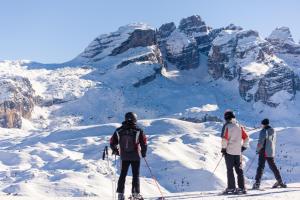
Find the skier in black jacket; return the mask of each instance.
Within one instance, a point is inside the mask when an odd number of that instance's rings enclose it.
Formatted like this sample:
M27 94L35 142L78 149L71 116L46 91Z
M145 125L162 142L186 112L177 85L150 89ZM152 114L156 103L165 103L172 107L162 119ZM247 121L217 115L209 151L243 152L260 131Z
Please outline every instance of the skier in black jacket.
M113 152L113 154L120 155L121 159L121 173L119 178L118 183L117 191L119 200L124 200L125 181L129 167L131 164L133 178L132 181L132 195L133 199L143 199L140 193L139 173L140 171L140 161L141 157L146 157L147 147L147 140L145 135L142 129L137 126L137 116L134 112L130 112L125 114L125 121L121 124L123 125L116 130L110 140L110 146Z

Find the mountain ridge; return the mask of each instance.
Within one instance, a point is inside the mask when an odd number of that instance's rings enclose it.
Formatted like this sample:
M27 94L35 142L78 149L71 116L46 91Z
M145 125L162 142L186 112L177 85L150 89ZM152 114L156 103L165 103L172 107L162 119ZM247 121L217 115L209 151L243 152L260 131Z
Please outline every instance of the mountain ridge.
M28 70L51 70L58 71L65 68L81 68L90 71L84 78L90 81L95 81L94 85L102 85L115 91L117 96L123 99L126 103L122 106L124 110L128 106L135 110L144 117L155 117L157 113L162 113L158 116L171 115L177 115L181 113L186 113L185 109L190 109L189 105L182 106L175 102L178 107L167 110L163 107L170 107L167 102L172 101L165 96L173 96L172 88L178 87L183 102L193 96L210 95L206 101L209 104L216 104L216 100L225 102L227 98L218 95L217 93L229 92L226 85L231 85L232 92L241 98L237 101L242 100L257 113L268 112L264 105L275 108L282 109L288 105L293 108L294 102L298 102L297 98L300 88L300 71L298 50L299 45L295 43L289 29L285 27L276 29L268 38L264 39L255 30L245 30L241 27L231 24L225 27L214 29L207 25L200 16L194 15L182 19L177 26L174 22L165 23L156 29L144 23L135 23L123 26L116 31L98 36L87 46L83 52L71 60L60 64L41 64L36 62L24 61L10 62L24 67ZM49 105L67 102L75 98L71 97L60 97L46 100L40 99L41 103L35 104ZM156 96L161 99L159 106L155 101L142 101L145 90L155 90L149 93L149 98ZM193 84L189 98L184 96L189 84ZM191 119L188 115L182 118L198 121L205 115L199 114L200 119ZM163 87L161 84L165 85L164 93L156 94ZM211 119L221 118L219 111ZM200 90L201 87L211 89L208 91ZM228 103L229 108L237 107ZM154 106L166 111L156 110ZM108 102L102 102L108 105L111 101L107 99ZM136 103L140 104L139 108L135 108ZM218 89L213 86L220 84ZM137 100L127 100L133 97ZM203 102L202 96L198 102ZM196 101L190 104L196 106ZM193 85L203 86L197 88ZM234 102L238 105L244 103Z

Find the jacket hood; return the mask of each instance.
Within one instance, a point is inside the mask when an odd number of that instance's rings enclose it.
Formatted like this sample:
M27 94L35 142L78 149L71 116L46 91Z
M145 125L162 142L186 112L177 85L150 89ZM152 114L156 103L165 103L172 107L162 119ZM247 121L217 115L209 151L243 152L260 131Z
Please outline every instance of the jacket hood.
M236 125L237 121L236 118L232 118L232 119L225 122L230 123L235 123Z
M272 127L269 125L268 125L264 127L264 129L268 129Z
M136 128L137 126L138 125L134 122L130 121L123 121L122 124L123 127L126 128Z

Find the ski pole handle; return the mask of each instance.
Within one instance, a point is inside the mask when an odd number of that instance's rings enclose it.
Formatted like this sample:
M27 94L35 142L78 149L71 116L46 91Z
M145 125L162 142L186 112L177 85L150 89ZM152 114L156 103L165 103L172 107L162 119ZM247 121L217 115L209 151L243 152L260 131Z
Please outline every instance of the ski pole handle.
M105 153L108 158L108 146L105 146Z
M103 151L102 156L102 160L105 160L105 151Z
M108 157L108 148L106 145L103 151L102 158L102 160L105 160L106 157Z

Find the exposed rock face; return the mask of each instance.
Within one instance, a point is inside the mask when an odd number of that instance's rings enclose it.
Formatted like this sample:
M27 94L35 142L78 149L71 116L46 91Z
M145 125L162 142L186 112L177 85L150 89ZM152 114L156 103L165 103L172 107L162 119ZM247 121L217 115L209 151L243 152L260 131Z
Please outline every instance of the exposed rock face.
M268 40L274 47L274 51L275 55L281 59L294 71L297 76L296 79L295 88L296 90L300 90L299 84L300 70L300 44L297 44L294 40L291 33L289 28L287 27L281 27L275 29L266 40Z
M109 74L118 77L122 74L122 80L112 83L113 84L119 83L122 87L128 84L135 87L139 87L155 79L156 76L161 73L161 69L168 63L174 65L180 70L187 70L199 67L201 55L208 55L208 72L215 79L222 78L229 81L238 80L238 87L241 97L246 101L262 102L269 105L274 106L278 105L275 95L279 92L285 91L289 99L293 98L295 91L300 89L300 45L295 43L288 28L284 27L278 28L265 40L260 37L257 31L249 30L243 30L242 27L231 24L225 28L213 29L208 26L198 15L194 15L181 20L178 27L172 22L164 24L156 31L145 24L133 24L119 28L119 30L115 32L97 37L80 55L70 62L100 67L102 74ZM110 81L103 76L103 81L109 83Z
M158 46L156 36L157 36L156 31L147 25L142 23L138 23L121 27L115 32L97 37L80 55L68 63L79 63L76 65L90 65L95 67L100 70L102 75L101 79L105 84L118 86L123 88L132 86L139 87L155 79L155 77L159 74L164 66L164 61L160 50Z
M296 43L293 39L292 35L289 28L287 27L280 27L278 28L277 28L271 33L269 37L265 38L274 46L276 54L277 53L298 54L300 55L300 45Z
M284 65L276 63L275 62L273 68L266 73L263 78L259 81L257 93L256 91L255 96L255 101L257 101L261 100L262 102L271 106L276 106L279 104L278 103L271 100L270 102L270 97L271 97L275 94L282 91L285 91L288 96L288 99L292 99L294 96L296 92L295 87L295 76L294 72Z
M175 26L174 22L170 22L170 23L163 24L159 29L158 34L158 38L159 36L160 40L164 39L170 36L170 35L176 28L176 24Z
M184 70L190 69L198 67L199 63L199 53L198 53L196 41L192 38L188 38L185 34L176 29L177 30L173 31L165 41L160 41L162 42L164 46L162 48L165 53L165 56L168 61L173 64L179 69Z
M230 81L234 79L237 79L239 83L239 91L242 98L247 101L260 101L271 106L275 106L278 105L275 98L271 97L278 92L283 91L290 95L289 99L293 98L295 91L296 75L287 65L279 61L273 53L273 46L268 41L261 39L256 31L248 30L243 30L239 27L231 25L221 32L219 34L212 43L212 47L209 55L208 64L209 72L214 79L222 78Z
M164 66L165 68L165 66L160 49L156 46L157 45L153 46L152 51L144 56L139 57L138 59L139 60L134 62L140 62L151 63L152 66L153 64L153 73L140 79L135 83L132 85L135 87L139 87L144 85L152 81L156 78L156 76L161 74L161 71Z
M95 39L89 45L81 54L68 63L74 63L94 65L97 66L98 62L108 56L115 56L119 54L123 53L132 48L150 46L156 44L155 32L152 28L145 24L139 23L135 24L132 24L125 26L119 28L118 31L107 34L101 35Z
M118 47L114 49L110 55L110 56L114 56L118 54L120 54L126 51L131 48L140 47L144 47L154 45L156 44L155 33L155 31L151 29L145 30L139 29L135 29L131 34L129 38Z
M22 120L21 117L30 118L33 110L34 104L34 91L32 88L31 84L27 78L19 77L11 77L7 78L2 78L0 81L0 93L1 97L0 102L0 126L6 128L21 128L22 124Z
M207 54L210 47L211 38L212 38L209 34L210 29L201 18L200 16L195 15L181 20L178 29L173 22L162 25L159 29L157 35L158 40L160 48L164 58L171 63L175 65L178 69L183 70L193 69L198 67L200 62L200 53Z
M217 38L213 41L211 50L209 56L208 62L209 72L213 78L217 79L222 77L229 81L234 79L239 75L239 71L242 69L243 65L247 64L251 62L262 62L265 54L271 55L271 48L269 44L265 41L259 38L258 33L252 30L246 31L238 30L226 29L220 33Z
M180 24L178 28L188 36L195 39L198 47L199 52L200 52L207 55L209 51L211 44L212 39L209 34L211 28L207 26L200 16L196 15L182 19L180 22Z

